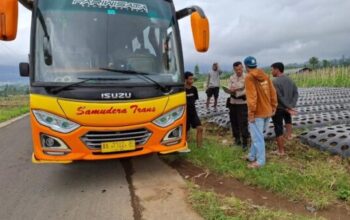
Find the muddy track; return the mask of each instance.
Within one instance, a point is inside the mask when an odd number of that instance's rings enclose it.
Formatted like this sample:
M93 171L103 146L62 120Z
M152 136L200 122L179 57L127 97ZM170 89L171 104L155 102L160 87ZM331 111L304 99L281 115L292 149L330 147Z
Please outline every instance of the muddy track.
M220 195L227 196L234 196L242 200L247 200L252 202L256 205L263 206L276 210L283 210L288 212L305 216L321 216L328 219L335 220L339 220L350 219L350 210L347 210L346 206L340 203L336 205L331 206L326 209L313 212L307 211L311 209L308 204L304 202L297 202L291 201L286 198L256 187L248 186L237 180L231 177L224 177L207 171L185 160L179 159L170 163L170 166L177 170L183 178L190 180L205 190L212 190Z
M135 193L135 188L133 185L132 176L134 173L135 172L131 161L130 159L124 159L120 161L122 165L123 166L126 177L126 179L128 183L131 200L131 205L133 209L134 215L133 213L134 220L142 220L142 211L143 209L141 205L140 206L140 201L136 194Z

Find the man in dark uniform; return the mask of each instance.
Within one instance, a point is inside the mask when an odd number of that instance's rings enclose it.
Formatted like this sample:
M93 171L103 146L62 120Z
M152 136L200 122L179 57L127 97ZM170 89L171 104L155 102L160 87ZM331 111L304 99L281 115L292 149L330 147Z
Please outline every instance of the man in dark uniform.
M229 88L231 93L231 97L229 102L230 118L232 133L235 140L235 144L238 146L242 146L243 150L247 150L249 134L248 127L248 109L246 100L245 81L246 76L243 72L243 64L240 62L236 62L232 65L234 70L232 75L229 80Z

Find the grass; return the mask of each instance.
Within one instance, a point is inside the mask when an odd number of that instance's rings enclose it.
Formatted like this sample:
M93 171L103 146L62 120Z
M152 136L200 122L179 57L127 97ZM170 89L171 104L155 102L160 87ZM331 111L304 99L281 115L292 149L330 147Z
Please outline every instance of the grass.
M245 155L239 147L229 147L222 144L225 137L223 137L206 134L206 139L204 142L204 148L200 149L196 148L193 142L190 142L191 154L180 156L196 165L222 175L230 176L238 179L248 185L256 186L279 194L295 201L305 201L317 209L321 209L342 200L350 204L350 177L349 173L350 169L349 161L312 149L303 145L297 140L286 145L288 156L284 159L269 154L276 146L272 143L268 143L267 158L267 162L266 166L258 170L248 170L246 162L241 158Z
M203 78L201 78L199 79L194 82L194 86L199 90L197 91L205 91L205 87L207 82L207 80ZM220 81L220 85L223 86L228 86L228 79L221 79Z
M29 111L29 107L28 106L29 100L28 96L17 96L1 97L0 100L0 122L3 122L27 113Z
M198 90L199 91L204 91L207 83L207 77L209 76L205 75L202 75L200 76L195 79L194 85Z
M281 220L296 220L313 219L317 218L308 218L292 214L287 212L274 210L269 209L261 206L257 206L248 201L244 202L234 197L223 197L218 195L213 192L202 191L198 189L192 185L190 185L190 194L189 198L190 202L194 208L204 219L209 220L226 220L240 219L244 220L248 219L253 220L276 219Z
M309 73L295 74L291 74L289 75L297 85L299 87L305 87L303 88L312 87L350 87L350 68L348 67L337 67L332 68L328 68L320 69L313 71Z

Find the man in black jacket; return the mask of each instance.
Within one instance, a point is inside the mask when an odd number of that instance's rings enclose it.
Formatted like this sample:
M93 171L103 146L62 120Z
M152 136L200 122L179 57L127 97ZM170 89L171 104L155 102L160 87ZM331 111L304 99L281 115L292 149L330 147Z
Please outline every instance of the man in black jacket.
M187 124L186 131L189 138L189 131L191 127L197 131L196 137L197 147L201 147L202 146L203 132L203 128L201 122L197 113L195 103L198 99L198 92L197 88L193 85L194 80L193 77L193 73L189 72L185 72L185 86L187 101Z

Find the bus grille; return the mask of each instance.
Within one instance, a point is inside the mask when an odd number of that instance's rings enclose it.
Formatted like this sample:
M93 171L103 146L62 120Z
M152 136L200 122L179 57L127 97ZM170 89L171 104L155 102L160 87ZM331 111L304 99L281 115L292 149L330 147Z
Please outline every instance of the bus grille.
M101 143L105 142L124 141L135 140L136 144L138 148L145 144L151 136L151 132L146 129L134 129L136 130L118 131L91 131L86 134L81 138L82 140L89 149L94 150L100 150L101 148Z

